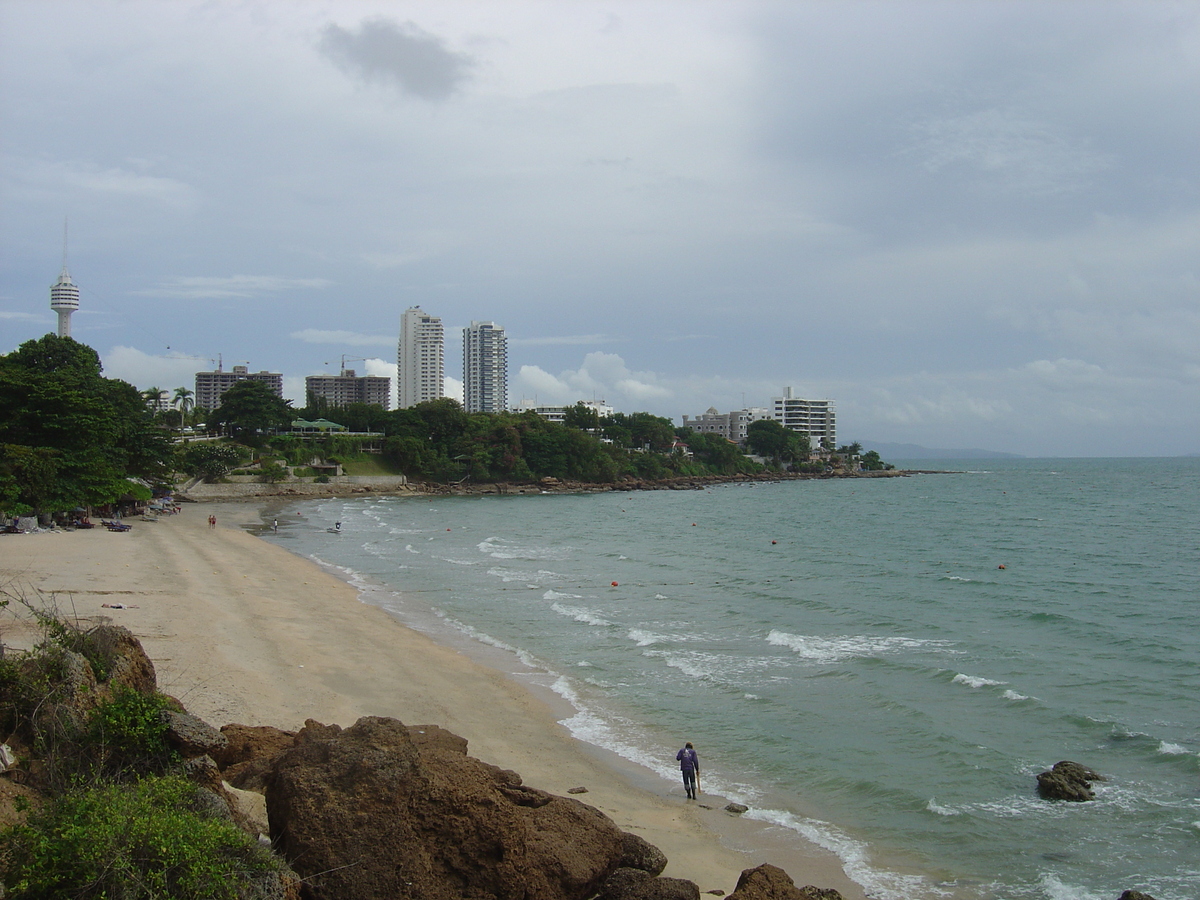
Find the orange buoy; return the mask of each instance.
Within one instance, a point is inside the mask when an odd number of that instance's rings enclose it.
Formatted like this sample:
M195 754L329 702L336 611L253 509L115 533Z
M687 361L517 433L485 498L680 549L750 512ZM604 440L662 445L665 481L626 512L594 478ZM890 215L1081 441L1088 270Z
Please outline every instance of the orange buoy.
M1006 566L1004 564L1000 564L998 567L998 569L1002 570L1006 569Z
M612 581L611 584L612 587L616 587L619 586L617 581Z
M772 540L771 543L772 545L776 545L777 544L777 540Z

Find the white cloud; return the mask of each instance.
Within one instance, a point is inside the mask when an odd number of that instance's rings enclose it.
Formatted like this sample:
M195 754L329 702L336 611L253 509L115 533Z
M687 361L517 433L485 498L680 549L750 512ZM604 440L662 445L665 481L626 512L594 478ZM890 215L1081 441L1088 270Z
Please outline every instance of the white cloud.
M118 345L102 356L104 376L125 380L142 390L155 386L171 391L176 387L185 387L190 390L195 390L195 372L209 370L206 361L170 355L153 355L129 346Z

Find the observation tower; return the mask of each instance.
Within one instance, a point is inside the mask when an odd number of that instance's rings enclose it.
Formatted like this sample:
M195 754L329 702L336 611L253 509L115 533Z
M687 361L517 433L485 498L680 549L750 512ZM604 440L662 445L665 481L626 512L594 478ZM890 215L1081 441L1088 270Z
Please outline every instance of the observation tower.
M61 273L57 282L51 286L51 307L58 315L58 337L71 337L70 317L72 313L78 309L80 292L79 287L72 281L67 268L67 239L66 224L64 224L63 264Z

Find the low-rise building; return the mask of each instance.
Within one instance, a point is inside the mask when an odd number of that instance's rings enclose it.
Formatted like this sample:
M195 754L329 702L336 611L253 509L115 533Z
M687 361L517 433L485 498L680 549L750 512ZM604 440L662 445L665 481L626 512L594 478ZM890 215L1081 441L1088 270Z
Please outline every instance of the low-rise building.
M354 369L342 369L340 375L312 375L306 377L306 393L310 403L316 400L324 399L330 407L344 407L354 403L377 404L388 410L390 403L391 378L383 376L358 376Z
M706 412L696 417L682 416L683 426L696 432L717 434L727 439L740 444L745 442L749 426L754 421L773 418L771 410L764 408L747 408L722 414L717 411L715 407L710 407Z
M615 412L614 408L610 406L603 400L581 400L576 404L561 406L538 405L535 401L523 401L516 411L522 413L532 411L551 422L563 423L566 411L579 404L594 410L600 418L612 416Z

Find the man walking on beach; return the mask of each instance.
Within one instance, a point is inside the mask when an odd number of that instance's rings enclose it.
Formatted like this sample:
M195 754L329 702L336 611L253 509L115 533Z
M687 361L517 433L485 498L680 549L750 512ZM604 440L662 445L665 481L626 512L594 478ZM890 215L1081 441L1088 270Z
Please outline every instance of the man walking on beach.
M682 777L688 799L696 799L698 792L698 782L699 766L698 757L691 742L687 742L684 747L678 751L676 758L680 763Z

